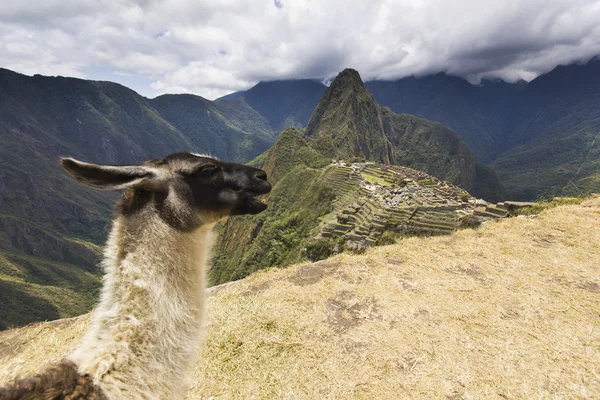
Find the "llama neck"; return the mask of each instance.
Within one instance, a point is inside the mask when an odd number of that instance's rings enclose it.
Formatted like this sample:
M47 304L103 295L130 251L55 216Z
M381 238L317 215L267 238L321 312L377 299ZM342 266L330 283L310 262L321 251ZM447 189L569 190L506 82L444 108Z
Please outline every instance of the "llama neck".
M191 233L180 232L170 227L155 215L141 215L129 217L119 217L115 222L107 244L103 264L105 271L104 284L99 305L94 312L91 327L80 345L69 358L77 363L80 372L89 374L110 398L176 398L181 390L187 386L186 379L199 347L205 285L205 267L211 244L211 227L204 226Z

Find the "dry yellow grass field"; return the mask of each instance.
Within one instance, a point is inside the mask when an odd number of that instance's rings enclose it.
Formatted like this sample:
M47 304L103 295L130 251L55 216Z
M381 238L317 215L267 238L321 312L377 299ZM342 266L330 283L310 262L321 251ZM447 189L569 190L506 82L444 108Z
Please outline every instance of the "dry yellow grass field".
M392 246L374 248L363 255L343 255L321 262L262 272L212 293L208 303L207 332L201 361L196 364L195 380L187 399L355 399L543 399L600 398L600 196L579 204L548 209L535 218L515 218L488 223L476 230L463 230L450 236L405 239ZM89 320L85 317L34 325L0 333L0 385L18 374L28 374L40 369L44 363L59 360L77 343Z

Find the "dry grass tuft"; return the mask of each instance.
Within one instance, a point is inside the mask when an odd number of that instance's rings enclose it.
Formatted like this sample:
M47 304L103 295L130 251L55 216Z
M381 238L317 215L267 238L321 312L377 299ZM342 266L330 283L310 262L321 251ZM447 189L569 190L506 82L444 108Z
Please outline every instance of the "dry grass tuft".
M187 399L272 398L301 399L330 398L335 399L358 398L370 399L409 398L431 399L600 398L600 196L580 204L547 209L536 218L516 218L489 223L477 230L463 230L450 236L405 239L392 246L375 248L361 256L341 255L322 263L297 265L286 269L261 272L216 292L209 300L208 329L201 362L196 365L196 381ZM61 323L38 324L0 334L0 383L15 375L39 370L44 361L58 360L74 346L87 324L87 316Z

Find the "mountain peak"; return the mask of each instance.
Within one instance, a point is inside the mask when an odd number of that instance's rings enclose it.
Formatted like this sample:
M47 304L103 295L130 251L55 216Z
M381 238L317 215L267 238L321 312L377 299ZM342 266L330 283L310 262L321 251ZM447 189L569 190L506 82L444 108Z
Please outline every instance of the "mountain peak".
M350 90L358 92L367 91L361 78L359 73L355 69L348 68L341 71L331 83L329 87L330 91L336 94L346 90Z
M351 68L347 68L340 72L334 80L331 85L338 84L344 84L353 83L363 85L363 82L358 71Z
M349 159L357 157L385 163L391 163L391 146L384 134L379 107L372 96L365 87L359 73L353 69L344 69L334 80L326 90L311 117L306 129L305 136L313 138L313 144L324 156L332 158Z

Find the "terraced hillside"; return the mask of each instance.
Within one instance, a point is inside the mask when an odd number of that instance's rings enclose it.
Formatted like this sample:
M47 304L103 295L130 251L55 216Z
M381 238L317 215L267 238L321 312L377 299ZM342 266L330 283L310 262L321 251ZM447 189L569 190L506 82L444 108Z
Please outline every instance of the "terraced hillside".
M483 200L474 198L464 189L412 168L371 163L357 163L333 162L323 164L323 159L312 154L297 130L291 129L283 133L274 147L275 151L267 156L265 167L270 175L272 168L288 171L284 174L275 173L274 188L268 199L269 208L262 214L231 219L217 228L220 235L210 275L212 283L218 284L242 278L259 269L284 266L307 259L316 261L346 250L362 251L371 246L390 243L402 236L427 236L451 233L463 226L477 225L483 221L506 216L506 210L493 213L485 210L502 209Z
M258 215L231 219L217 228L220 234L210 278L214 285L242 278L259 269L286 266L304 259L319 260L346 249L362 250L370 245L392 242L396 236L407 234L436 234L450 232L473 221L476 202L467 191L492 202L503 198L503 189L494 172L477 161L455 133L438 124L407 115L398 115L380 107L366 89L357 71L346 69L340 73L323 95L305 130L289 128L282 132L270 150L253 160L251 164L265 169L274 187L267 200L270 209ZM488 219L497 216L483 215Z
M354 249L358 249L371 245L376 245L385 234L408 235L433 235L450 233L462 226L479 222L484 219L507 217L507 210L474 198L464 190L420 171L405 167L380 165L371 163L336 163L328 166L322 177L340 194L333 204L334 211L321 218L320 237L336 239L339 245ZM487 213L486 209L498 211Z

